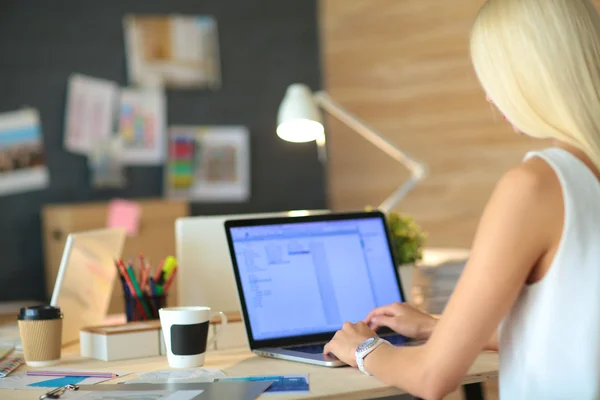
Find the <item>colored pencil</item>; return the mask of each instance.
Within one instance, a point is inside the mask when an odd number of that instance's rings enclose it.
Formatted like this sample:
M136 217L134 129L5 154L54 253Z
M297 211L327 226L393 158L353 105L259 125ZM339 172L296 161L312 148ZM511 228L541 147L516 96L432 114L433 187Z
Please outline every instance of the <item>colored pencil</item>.
M123 277L131 295L132 296L136 295L135 294L135 290L130 278L128 274L125 266L122 260L120 260L120 264L119 265L121 273Z
M178 268L174 268L169 278L169 279L163 287L163 292L166 294L173 282L175 278Z
M135 292L140 301L148 319L150 318L151 314L151 313L143 297L143 295L136 279L134 274L133 269L130 265L127 269L127 273L129 274L130 278L135 290Z
M27 371L27 376L55 376L59 377L74 376L78 376L90 378L114 378L120 376L117 374L105 372L95 372L73 371L47 371L33 370L31 371Z

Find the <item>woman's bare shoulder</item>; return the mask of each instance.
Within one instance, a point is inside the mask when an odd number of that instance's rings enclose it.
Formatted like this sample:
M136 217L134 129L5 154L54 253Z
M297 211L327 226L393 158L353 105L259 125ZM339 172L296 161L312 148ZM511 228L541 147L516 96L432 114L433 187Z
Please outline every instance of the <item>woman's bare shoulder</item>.
M546 161L539 157L532 157L507 171L501 180L498 186L504 186L508 189L523 191L534 198L540 197L544 197L555 194L562 198L561 193L560 181L554 170Z

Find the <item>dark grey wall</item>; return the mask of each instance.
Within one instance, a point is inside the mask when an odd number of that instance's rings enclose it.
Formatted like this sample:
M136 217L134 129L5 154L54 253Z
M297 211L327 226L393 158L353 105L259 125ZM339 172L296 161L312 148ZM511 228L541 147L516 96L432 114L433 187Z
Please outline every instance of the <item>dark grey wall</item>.
M275 135L277 107L288 84L301 81L318 90L321 84L316 9L316 0L92 0L0 0L0 111L10 111L26 105L38 108L41 115L47 159L51 175L51 187L43 191L0 197L0 301L23 299L43 299L43 260L40 227L40 209L45 203L79 202L109 199L116 196L128 198L156 197L161 195L162 171L159 167L129 168L128 187L123 190L95 190L91 187L85 158L65 151L63 147L63 119L67 78L72 71L113 80L127 85L122 26L122 18L125 13L190 13L214 15L217 19L219 29L223 87L218 91L168 91L168 121L172 124L243 124L251 130L252 196L249 202L241 204L195 204L192 208L193 214L253 212L325 207L324 171L317 159L314 144L292 144L281 141Z

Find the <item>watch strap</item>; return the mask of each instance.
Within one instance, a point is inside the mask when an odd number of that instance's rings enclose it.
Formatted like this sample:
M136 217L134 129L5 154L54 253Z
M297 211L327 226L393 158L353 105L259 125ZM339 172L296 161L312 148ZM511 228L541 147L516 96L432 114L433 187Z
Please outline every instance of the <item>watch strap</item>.
M356 353L356 360L358 368L360 371L367 375L371 375L364 366L364 361L365 357L377 348L384 343L390 343L383 339L378 337L370 346L362 351Z

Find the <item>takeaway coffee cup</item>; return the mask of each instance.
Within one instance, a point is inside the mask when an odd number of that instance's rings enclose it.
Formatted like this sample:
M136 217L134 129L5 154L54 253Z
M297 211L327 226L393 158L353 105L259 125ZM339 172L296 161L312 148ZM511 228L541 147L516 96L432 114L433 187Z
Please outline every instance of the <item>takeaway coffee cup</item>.
M190 368L203 366L206 350L217 338L220 335L227 324L227 319L224 313L220 312L211 312L211 308L198 306L199 307L181 307L163 308L159 310L159 315L167 352L168 363L171 368ZM221 326L209 341L208 337L211 317L218 314L221 319Z
M25 360L27 365L33 367L44 367L57 364L60 359L61 355L63 315L59 308L47 305L25 308L21 308L18 318L18 324Z

